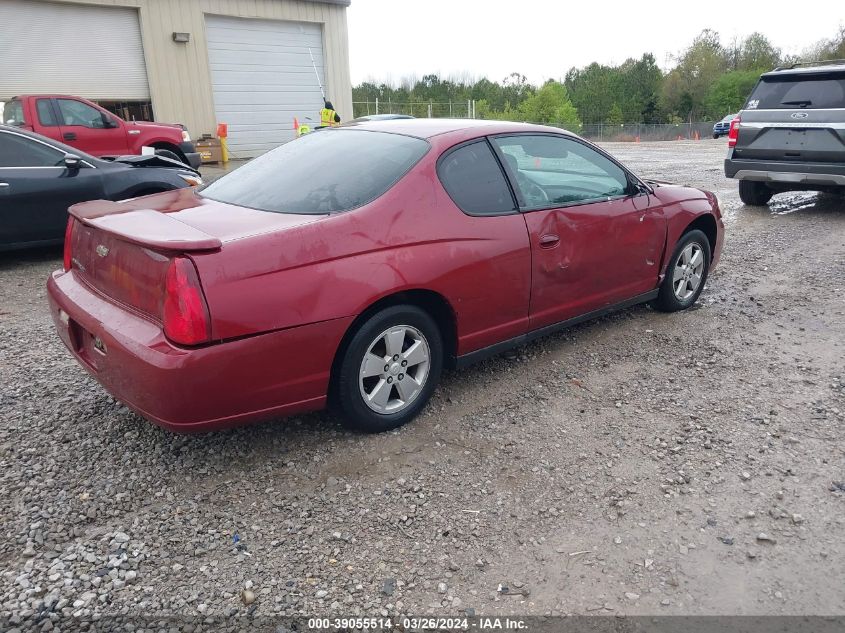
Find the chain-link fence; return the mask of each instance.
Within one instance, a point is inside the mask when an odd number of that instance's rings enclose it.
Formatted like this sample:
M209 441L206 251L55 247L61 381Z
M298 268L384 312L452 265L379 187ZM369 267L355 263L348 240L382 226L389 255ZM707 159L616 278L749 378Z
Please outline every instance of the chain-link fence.
M714 122L691 122L693 123L671 124L584 124L580 130L573 130L583 137L595 141L656 141L679 140L696 140L712 136Z
M470 100L463 102L409 102L399 103L387 101L375 101L353 102L353 112L355 118L363 116L379 114L400 114L413 116L419 118L472 118L473 104Z
M595 141L626 141L631 142L646 141L691 140L706 138L712 136L713 122L691 122L678 124L666 123L653 124L639 123L614 124L610 123L584 124L576 128L543 123L555 127L565 127L585 138ZM476 116L475 105L472 101L462 102L411 102L399 103L387 101L365 101L352 103L355 117L378 114L398 114L409 115L420 118L472 118Z

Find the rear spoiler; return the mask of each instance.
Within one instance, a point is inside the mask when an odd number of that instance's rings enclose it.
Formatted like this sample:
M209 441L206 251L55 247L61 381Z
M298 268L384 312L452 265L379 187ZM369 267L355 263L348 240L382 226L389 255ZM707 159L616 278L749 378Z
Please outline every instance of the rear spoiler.
M69 214L84 224L108 233L120 240L157 250L187 252L219 249L222 245L221 240L173 218L170 214L143 208L133 208L132 201L121 203L102 200L95 200L74 205L69 208Z

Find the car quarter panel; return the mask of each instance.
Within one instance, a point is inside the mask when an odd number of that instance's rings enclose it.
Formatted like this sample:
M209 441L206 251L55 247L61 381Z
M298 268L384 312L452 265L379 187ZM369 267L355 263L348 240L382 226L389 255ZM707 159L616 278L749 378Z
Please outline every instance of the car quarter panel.
M226 242L219 252L193 255L206 295L213 324L213 338L224 339L358 315L383 297L406 290L423 289L442 294L456 315L459 355L525 332L530 288L530 254L525 220L518 214L494 217L471 217L461 213L441 187L434 166L443 148L436 146L391 190L374 202L356 210L328 216L278 232Z

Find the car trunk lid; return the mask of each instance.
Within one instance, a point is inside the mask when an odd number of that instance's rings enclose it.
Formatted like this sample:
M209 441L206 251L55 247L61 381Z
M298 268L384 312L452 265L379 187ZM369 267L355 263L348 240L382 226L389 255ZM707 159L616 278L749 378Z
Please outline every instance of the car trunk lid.
M190 257L200 253L212 253L222 248L228 242L276 231L317 220L323 216L298 216L270 213L223 204L199 197L189 188L155 195L118 202L100 200L73 205L69 211L74 221L69 236L69 260L71 269L88 285L103 295L157 320L161 317L167 271L173 258L183 255Z

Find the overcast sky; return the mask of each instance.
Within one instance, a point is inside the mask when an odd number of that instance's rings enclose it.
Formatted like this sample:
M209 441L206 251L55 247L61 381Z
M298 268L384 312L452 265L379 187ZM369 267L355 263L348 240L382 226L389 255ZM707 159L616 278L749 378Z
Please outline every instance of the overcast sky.
M348 11L352 81L356 84L367 79L399 81L403 76L435 72L443 76L468 72L471 77L500 80L511 72L522 72L534 83L561 78L571 66L583 66L593 61L614 65L651 51L662 68L672 66L670 56L685 48L704 27L720 32L723 43L759 30L787 53L797 53L821 38L832 37L845 21L845 0L756 0L703 2L693 9L686 0L575 1L547 0L353 0Z

